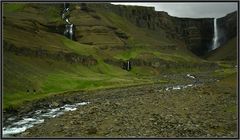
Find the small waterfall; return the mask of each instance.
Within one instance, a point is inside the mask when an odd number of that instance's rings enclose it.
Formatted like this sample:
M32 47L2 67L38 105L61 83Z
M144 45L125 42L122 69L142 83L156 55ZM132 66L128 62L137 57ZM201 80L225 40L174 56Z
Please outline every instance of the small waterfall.
M70 39L73 40L73 24L66 24L65 27L64 35Z
M131 63L128 59L127 63L127 67L126 70L129 71L131 70Z
M218 33L217 20L218 19L214 18L214 33L213 44L211 50L212 50L216 49L219 45L218 40Z
M70 24L69 31L69 36L72 41L73 37L72 39L73 36L73 24Z
M70 39L73 40L74 30L73 29L74 25L72 24L67 16L67 15L69 11L69 4L64 3L64 7L62 15L62 19L65 21L66 25L65 26L64 35Z
M127 60L129 61L123 63L122 68L128 71L132 70L131 69L131 61Z

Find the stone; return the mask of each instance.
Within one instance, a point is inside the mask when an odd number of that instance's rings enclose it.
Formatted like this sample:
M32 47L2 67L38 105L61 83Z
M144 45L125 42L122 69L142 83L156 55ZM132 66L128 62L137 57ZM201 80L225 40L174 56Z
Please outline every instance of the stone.
M79 114L82 115L84 114L84 111L80 111Z
M51 105L53 107L58 107L60 105L56 102L52 102Z
M30 132L24 132L20 135L25 136L26 136L30 134Z
M149 121L154 121L156 119L152 118L149 118Z

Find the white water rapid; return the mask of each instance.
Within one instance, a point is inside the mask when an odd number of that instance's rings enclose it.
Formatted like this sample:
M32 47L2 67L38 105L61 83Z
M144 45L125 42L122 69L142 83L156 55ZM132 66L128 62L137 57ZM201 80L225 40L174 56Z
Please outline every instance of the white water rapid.
M18 121L16 117L8 118L6 122L8 125L3 127L3 137L12 137L16 134L22 133L23 132L37 124L39 124L43 123L46 119L53 118L63 115L64 113L69 111L73 111L77 110L78 107L89 104L91 102L79 102L81 103L69 104L65 104L64 106L56 108L43 109L34 111L35 112L31 114L33 115L27 116L29 115L24 116L20 119Z

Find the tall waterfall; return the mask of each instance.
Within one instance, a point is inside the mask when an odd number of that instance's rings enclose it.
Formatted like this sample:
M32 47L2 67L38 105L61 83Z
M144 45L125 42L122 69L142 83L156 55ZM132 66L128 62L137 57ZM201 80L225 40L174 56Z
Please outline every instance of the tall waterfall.
M219 45L218 40L218 33L217 20L218 19L214 18L214 33L213 44L211 50L212 50L216 49Z
M68 8L69 4L64 3L64 7L62 15L62 19L64 20L66 24L65 25L64 35L67 37L72 40L73 38L74 33L73 26L74 26L70 21L67 15L69 12L69 6Z

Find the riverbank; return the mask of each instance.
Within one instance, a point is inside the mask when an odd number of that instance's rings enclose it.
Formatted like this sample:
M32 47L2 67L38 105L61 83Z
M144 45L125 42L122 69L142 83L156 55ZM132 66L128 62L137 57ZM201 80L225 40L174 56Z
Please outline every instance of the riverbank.
M131 87L111 89L95 91L90 91L86 93L76 93L67 95L68 99L73 99L75 102L84 101L91 103L80 107L76 110L67 112L60 116L53 119L48 119L41 124L35 126L16 136L25 137L232 137L236 136L236 128L237 120L236 109L237 105L236 98L236 75L229 76L222 79L216 79L206 74L199 74L194 76L198 79L191 78L186 75L167 76L174 81L172 84L156 84L146 85ZM57 105L62 107L62 104ZM178 82L180 84L173 84Z

